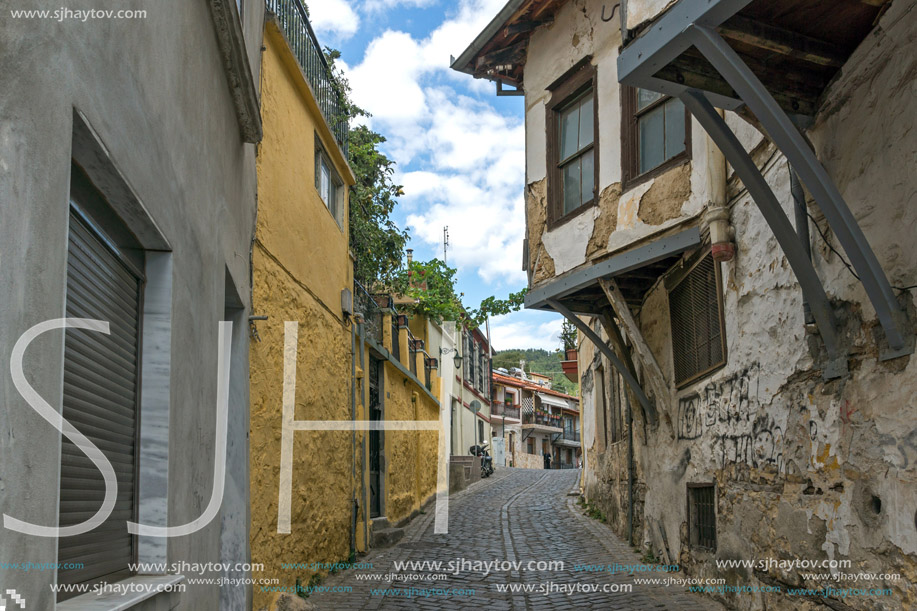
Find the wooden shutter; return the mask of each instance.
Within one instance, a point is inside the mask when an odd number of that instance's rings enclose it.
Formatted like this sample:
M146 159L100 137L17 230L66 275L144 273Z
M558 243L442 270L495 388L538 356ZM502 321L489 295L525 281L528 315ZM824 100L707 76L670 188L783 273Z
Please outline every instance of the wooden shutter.
M58 583L81 583L128 571L128 564L135 561L135 537L127 532L126 521L136 519L136 484L140 329L142 280L119 257L107 238L103 238L81 215L71 210L68 252L66 313L68 317L98 319L110 322L110 334L81 330L67 330L65 336L63 416L99 447L112 464L117 477L118 493L114 510L106 522L87 534L59 539L58 562L82 563L84 568L59 571ZM59 524L63 527L83 522L97 511L104 498L104 481L98 468L65 437L62 444Z
M711 254L706 254L669 293L669 301L672 330L673 357L676 384L682 386L709 372L725 363L725 339L719 276L717 265Z

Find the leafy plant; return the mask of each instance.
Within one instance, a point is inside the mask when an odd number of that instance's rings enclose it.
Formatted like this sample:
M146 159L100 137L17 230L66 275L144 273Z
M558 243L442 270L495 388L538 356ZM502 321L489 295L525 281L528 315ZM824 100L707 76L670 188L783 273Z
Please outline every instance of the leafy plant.
M577 346L577 328L573 323L567 320L563 320L560 336L561 341L563 342L564 350L574 350Z
M485 321L487 317L505 314L518 310L522 307L526 289L510 294L505 300L491 296L483 300L477 309L465 307L462 302L463 293L456 293L455 282L456 269L448 266L441 260L435 258L427 262L413 261L408 268L399 273L393 286L394 292L413 300L413 304L406 306L413 312L427 317L439 323L445 320L461 322L469 328L476 328Z

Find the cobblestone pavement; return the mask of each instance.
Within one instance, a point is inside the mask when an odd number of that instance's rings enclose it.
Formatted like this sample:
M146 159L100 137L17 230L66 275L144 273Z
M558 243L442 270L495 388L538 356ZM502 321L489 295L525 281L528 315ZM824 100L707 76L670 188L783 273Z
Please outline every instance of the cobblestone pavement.
M328 577L321 586L351 586L352 592L315 592L309 599L320 611L383 610L406 609L435 610L487 609L491 611L582 610L654 610L703 611L723 609L712 600L686 591L683 587L633 584L634 575L583 570L575 565L641 564L640 557L607 526L583 515L570 492L578 485L579 470L551 471L501 468L492 476L449 498L449 534L433 535L433 510L421 515L406 528L404 539L391 548L372 551L357 562L372 563L372 569L350 569ZM453 571L464 561L522 561L521 569L497 570L486 575L465 563L465 570ZM405 561L441 561L446 579L432 579L430 567L396 570L393 564ZM562 561L564 568L551 570L526 569L529 561ZM392 581L364 579L396 573L400 579ZM505 586L514 584L533 591L505 592ZM674 576L666 573L641 573L637 578ZM579 588L570 594L558 588ZM598 585L598 591L582 591Z

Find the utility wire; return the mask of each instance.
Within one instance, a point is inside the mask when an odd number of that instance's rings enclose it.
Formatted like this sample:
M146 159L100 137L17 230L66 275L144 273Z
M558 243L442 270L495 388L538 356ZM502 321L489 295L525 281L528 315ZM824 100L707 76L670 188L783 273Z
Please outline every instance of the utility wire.
M851 265L831 243L828 238L822 230L818 223L811 213L806 208L805 213L812 222L821 238L827 247L834 253L853 276L858 280L860 280L860 278ZM917 285L902 287L891 285L892 288L903 292L915 289Z

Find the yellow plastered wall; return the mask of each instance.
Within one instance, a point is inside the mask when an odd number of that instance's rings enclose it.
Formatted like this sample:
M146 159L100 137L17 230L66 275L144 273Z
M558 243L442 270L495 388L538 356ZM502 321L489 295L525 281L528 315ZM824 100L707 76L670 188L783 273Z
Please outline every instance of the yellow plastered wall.
M259 578L277 578L280 586L294 586L298 578L305 585L315 571L281 569L281 563L333 562L348 559L351 543L352 498L356 487L352 472L363 470L352 452L352 433L343 431L294 431L291 524L291 534L277 534L281 448L285 321L299 321L294 418L298 420L351 420L352 375L351 330L341 310L341 290L353 288L352 263L348 252L346 191L340 226L314 189L315 134L319 135L345 183L352 183L352 175L335 145L294 59L274 22L268 20L265 29L262 75L262 116L264 137L258 149L258 220L252 256L254 314L269 316L268 320L255 322L261 340L250 343L251 392L250 456L251 464L251 562L265 565ZM254 588L254 609L268 605L268 596ZM363 543L362 528L358 527L358 547ZM357 418L364 418L361 404Z
M382 514L392 524L409 517L434 495L436 490L438 435L437 431L385 431L383 444L384 492ZM422 359L420 363L417 378L405 374L403 370L388 360L383 360L383 416L386 421L407 420L439 420L439 403L429 395L423 385L424 376ZM409 371L407 341L407 329L400 329L401 364ZM392 349L390 328L391 318L386 314L383 318L383 336L384 346L388 351ZM436 370L431 372L431 385L435 397L441 385ZM422 317L411 317L411 327L418 323L418 329L422 329L426 322ZM369 361L369 349L364 357Z

